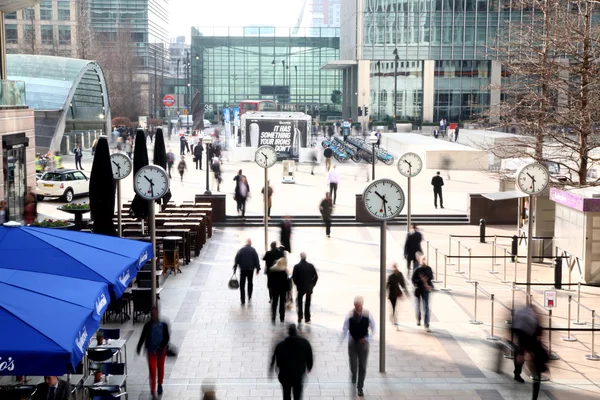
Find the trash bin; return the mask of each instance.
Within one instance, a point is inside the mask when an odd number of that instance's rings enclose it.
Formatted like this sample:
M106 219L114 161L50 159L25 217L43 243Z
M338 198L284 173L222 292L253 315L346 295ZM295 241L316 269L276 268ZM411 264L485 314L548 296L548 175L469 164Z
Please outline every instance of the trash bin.
M168 236L163 238L163 252L164 254L162 271L163 275L166 274L169 268L173 268L174 274L180 273L179 266L179 256L178 252L179 248L179 242L183 238L176 236Z

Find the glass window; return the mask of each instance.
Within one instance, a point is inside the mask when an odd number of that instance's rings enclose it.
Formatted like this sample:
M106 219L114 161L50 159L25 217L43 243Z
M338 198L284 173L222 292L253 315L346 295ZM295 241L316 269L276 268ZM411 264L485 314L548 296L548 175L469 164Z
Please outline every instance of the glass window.
M42 0L40 3L40 19L43 20L52 20L52 1L50 0Z
M31 21L36 19L35 14L35 9L33 8L28 8L23 10L23 19L26 20Z
M10 19L12 20L17 19L17 14L16 12L12 12L10 13L6 13L5 15L5 19Z
M50 25L42 25L41 28L41 34L42 44L53 44L53 27Z
M86 180L85 174L84 176L83 173L79 172L78 172L73 172L75 180Z
M58 3L58 19L61 20L70 20L70 1L68 0L59 0Z
M59 26L58 28L59 40L59 44L71 44L71 27L69 26Z
M34 26L30 25L26 25L23 27L24 39L29 42L34 41L35 41L35 31Z
M18 32L17 25L7 25L9 24L5 25L5 29L6 43L14 43L12 44L18 43Z
M50 172L46 172L42 177L41 180L44 181L58 182L63 181L63 174Z

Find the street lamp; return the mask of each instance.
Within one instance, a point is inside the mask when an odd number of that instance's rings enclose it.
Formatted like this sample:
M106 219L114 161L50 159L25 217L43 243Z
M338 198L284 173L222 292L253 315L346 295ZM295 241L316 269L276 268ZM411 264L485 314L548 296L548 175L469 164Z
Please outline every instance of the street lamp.
M275 102L276 98L275 92L276 76L276 63L274 58L271 63L273 67L273 99Z
M394 49L393 54L395 55L394 62L395 63L394 70L394 102L393 123L393 133L397 132L396 120L397 108L397 77L398 67L399 57L397 49Z
M375 145L377 144L378 140L377 136L374 132L369 136L368 140L369 142L372 146L372 180L375 180L375 164L376 160Z
M212 136L208 135L204 135L202 139L202 144L203 142L206 146L206 190L204 194L206 195L210 195L212 194L209 187L209 174L210 162L209 145L211 145L213 141L213 140Z
M177 60L176 75L176 83L177 103L177 113L181 112L180 111L179 96L180 98L180 88L179 86L180 82L179 78L180 64L181 59L178 58Z

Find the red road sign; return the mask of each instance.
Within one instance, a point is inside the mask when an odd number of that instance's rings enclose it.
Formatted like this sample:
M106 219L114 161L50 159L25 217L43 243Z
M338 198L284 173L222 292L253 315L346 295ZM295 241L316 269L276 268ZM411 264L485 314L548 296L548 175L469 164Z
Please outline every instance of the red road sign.
M163 105L167 107L171 107L175 104L175 100L173 96L171 95L165 95L163 98Z

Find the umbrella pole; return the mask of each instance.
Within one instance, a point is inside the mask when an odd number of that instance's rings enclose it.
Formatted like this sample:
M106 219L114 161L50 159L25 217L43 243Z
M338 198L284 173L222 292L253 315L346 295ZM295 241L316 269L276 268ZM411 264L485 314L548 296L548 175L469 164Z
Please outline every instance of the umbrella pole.
M157 290L156 283L156 261L157 257L156 246L156 240L155 217L155 205L154 201L150 201L149 208L149 228L151 232L151 242L154 255L152 259L152 270L151 288L152 303L153 307L157 307L157 303L156 290Z
M117 180L117 206L118 226L118 237L122 237L122 223L121 202L121 180Z

